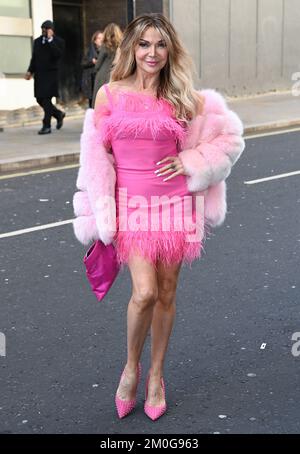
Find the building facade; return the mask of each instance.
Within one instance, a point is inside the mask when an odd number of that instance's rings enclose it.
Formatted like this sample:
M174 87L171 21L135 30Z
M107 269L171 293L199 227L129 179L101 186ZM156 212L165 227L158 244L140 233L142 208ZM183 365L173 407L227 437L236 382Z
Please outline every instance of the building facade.
M169 15L174 25L179 31L196 64L196 68L199 78L198 82L199 86L216 88L220 91L229 95L248 95L278 90L290 90L295 83L295 78L300 69L300 41L299 37L300 23L300 0L169 0Z

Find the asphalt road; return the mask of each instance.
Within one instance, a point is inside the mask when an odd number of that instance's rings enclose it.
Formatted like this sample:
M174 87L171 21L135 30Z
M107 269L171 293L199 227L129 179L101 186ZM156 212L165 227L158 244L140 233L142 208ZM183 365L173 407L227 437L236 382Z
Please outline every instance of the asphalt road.
M154 423L143 412L144 385L150 356L150 337L146 342L142 359L143 375L138 394L138 405L135 411L123 420L118 419L114 405L114 397L126 356L126 312L131 290L130 277L127 268L121 273L104 301L99 303L90 290L84 272L82 260L85 248L74 238L72 224L0 239L0 275L1 281L0 330L6 337L6 356L0 356L0 433L61 433L130 434L275 433L299 433L300 358L291 354L293 332L300 332L299 300L300 196L300 179L298 175L248 185L243 182L300 169L300 134L296 132L248 140L244 153L227 180L228 214L224 225L215 230L207 241L202 259L182 268L177 295L177 315L166 359L165 377L168 412ZM73 218L72 204L77 168L0 180L1 208L1 233Z

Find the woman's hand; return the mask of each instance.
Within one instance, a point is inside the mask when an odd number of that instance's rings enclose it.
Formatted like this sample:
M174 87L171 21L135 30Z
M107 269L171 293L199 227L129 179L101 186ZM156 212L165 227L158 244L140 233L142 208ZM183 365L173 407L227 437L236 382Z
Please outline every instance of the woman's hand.
M163 181L166 181L179 175L186 175L181 159L177 156L169 156L156 163L157 165L167 161L172 161L171 163L164 166L154 172L158 176L160 176L168 174L172 172L173 172L171 175L166 178L163 179Z

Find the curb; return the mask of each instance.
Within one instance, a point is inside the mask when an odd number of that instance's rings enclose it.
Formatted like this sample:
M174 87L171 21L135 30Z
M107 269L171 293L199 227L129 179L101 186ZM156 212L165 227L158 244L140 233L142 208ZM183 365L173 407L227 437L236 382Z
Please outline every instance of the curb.
M67 154L48 156L36 158L31 158L25 159L18 161L17 157L15 161L0 162L0 175L5 173L14 171L30 169L43 166L49 166L66 163L71 164L79 164L79 157L80 153L71 153Z
M68 153L59 155L34 157L35 156L20 160L17 158L14 160L0 162L0 174L21 170L31 169L35 167L49 166L67 163L70 164L79 164L79 160L80 152ZM274 123L264 123L257 125L250 125L244 128L244 137L247 138L247 136L256 133L271 132L289 129L300 127L300 119L297 120L285 121ZM82 114L77 116L68 117L69 120L74 119L83 118ZM36 122L32 122L29 124L39 124L40 120Z
M42 121L42 119L38 119L34 120L28 120L23 122L7 124L2 127L2 130L16 128L24 127L34 125L40 125ZM80 113L80 114L67 115L64 120L64 123L69 121L70 120L84 119L84 114Z
M254 133L261 132L259 133L265 132L278 131L282 130L287 129L287 128L292 130L293 128L300 127L300 119L295 119L297 120L292 120L282 121L274 123L262 123L258 125L250 125L244 128L244 135L246 136Z

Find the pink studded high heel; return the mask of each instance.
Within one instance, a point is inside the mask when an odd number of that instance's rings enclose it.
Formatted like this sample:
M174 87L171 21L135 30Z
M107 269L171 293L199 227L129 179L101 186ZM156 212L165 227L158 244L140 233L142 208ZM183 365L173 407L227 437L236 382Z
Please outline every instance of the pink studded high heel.
M136 403L136 398L135 398L131 400L123 400L119 398L116 393L115 398L115 402L119 418L122 418L129 414L135 407ZM141 363L138 363L137 370L138 368L138 383L140 382L141 376ZM121 379L126 373L124 368L123 373L122 371Z
M153 420L156 420L166 412L167 407L166 403L162 405L158 406L152 406L148 404L147 405L148 388L149 380L150 376L148 374L148 376L146 384L145 399L144 410L147 416ZM162 386L163 394L164 400L165 398L165 386L163 377L161 377L160 381Z

